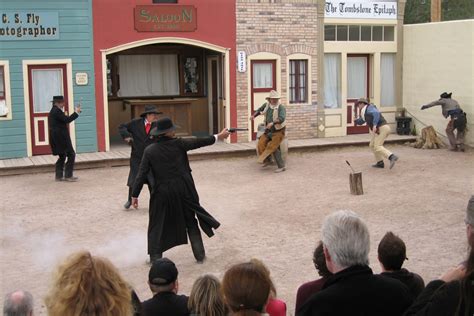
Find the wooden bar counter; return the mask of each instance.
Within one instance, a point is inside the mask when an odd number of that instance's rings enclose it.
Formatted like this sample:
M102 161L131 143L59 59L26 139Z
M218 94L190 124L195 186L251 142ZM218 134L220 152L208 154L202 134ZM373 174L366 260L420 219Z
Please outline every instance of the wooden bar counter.
M145 105L155 105L160 112L163 112L162 116L170 117L177 126L176 132L177 136L192 136L192 116L191 105L193 101L198 99L186 98L178 98L176 99L129 99L123 100L125 105L130 105L131 109L132 119L139 117L144 110Z

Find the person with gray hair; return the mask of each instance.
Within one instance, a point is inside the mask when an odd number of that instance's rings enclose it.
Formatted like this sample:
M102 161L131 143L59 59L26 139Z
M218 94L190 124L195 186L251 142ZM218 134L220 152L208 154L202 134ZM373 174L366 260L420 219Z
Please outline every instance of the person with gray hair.
M333 274L325 283L322 290L314 295L297 311L297 315L336 315L395 316L402 315L411 304L412 300L407 288L400 281L373 274L369 266L370 235L365 222L355 213L351 211L338 211L329 215L324 219L322 227L322 235L323 249L328 270Z
M18 290L13 292L9 293L5 296L3 312L3 316L33 316L33 309L34 303L32 294L26 291Z

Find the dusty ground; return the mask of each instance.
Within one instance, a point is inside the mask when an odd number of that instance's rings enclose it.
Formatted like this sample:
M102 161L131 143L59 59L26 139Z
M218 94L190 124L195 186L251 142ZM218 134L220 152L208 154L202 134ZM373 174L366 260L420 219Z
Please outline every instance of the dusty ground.
M350 209L361 214L367 222L371 233L372 243L370 258L372 269L380 271L376 257L376 248L379 240L386 231L393 230L407 242L409 260L405 267L419 273L428 281L462 260L466 251L464 213L469 196L474 192L474 153L452 153L444 150L424 151L401 146L392 148L401 156L401 160L393 170L373 170L369 166L373 159L366 148L349 148L317 153L291 154L287 172L277 175L268 170L263 170L250 158L205 161L193 162L194 175L203 205L223 224L213 239L205 239L208 259L202 266L195 263L189 245L181 246L164 254L178 264L182 292L188 294L194 278L205 273L211 273L221 277L228 265L254 257L262 259L270 268L280 296L288 303L289 311L293 314L296 289L299 285L316 277L311 258L313 249L320 237L320 227L323 217L334 210ZM151 297L146 285L148 269L146 263L147 193L141 199L141 209L125 213L121 208L126 196L127 167L78 171L79 183L55 183L50 173L0 178L1 206L1 297L11 290L19 288L30 290L34 294L38 314L45 314L43 298L47 291L51 273L57 261L76 249L87 249L98 255L107 256L119 267L124 276L137 290L142 300ZM366 194L362 196L350 196L348 184L348 168L345 164L344 159L349 159L355 168L363 171Z

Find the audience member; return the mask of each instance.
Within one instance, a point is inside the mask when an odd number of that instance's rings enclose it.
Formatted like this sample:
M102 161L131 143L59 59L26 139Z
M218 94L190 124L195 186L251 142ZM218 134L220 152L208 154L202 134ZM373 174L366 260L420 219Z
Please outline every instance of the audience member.
M48 313L49 316L81 316L85 315L92 316L128 316L132 315L131 295L129 286L120 275L118 271L108 259L92 256L89 252L83 251L72 255L61 264L56 274L51 288L45 300Z
M33 311L34 303L32 294L26 291L19 290L9 293L5 297L3 311L3 316L33 316Z
M319 279L305 283L298 288L296 300L296 305L295 310L298 311L301 306L306 302L309 297L321 290L328 277L330 277L332 274L327 268L325 259L324 254L322 242L320 241L314 251L313 256L313 262L316 269L321 277Z
M268 276L264 272L252 262L247 262L232 266L231 268L227 270L223 278L222 289L225 301L230 311L230 315L241 316L249 316L260 315L265 312L266 305L270 295L271 287L271 281Z
M467 261L461 264L457 267L449 270L441 276L439 280L435 280L429 283L413 305L405 315L424 315L428 316L445 315L449 315L470 316L474 315L474 196L472 196L468 204L466 218L465 220L467 233L467 238L470 250Z
M142 312L144 316L165 315L172 315L176 316L185 315L189 315L188 306L188 297L184 295L178 295L179 286L178 281L178 271L174 263L170 260L166 258L162 258L154 261L149 272L149 281L148 281L150 289L153 294L153 297L142 304Z
M211 316L224 316L228 313L224 301L220 281L215 277L211 275L205 275L200 277L194 282L188 302L188 308L190 312L190 315Z
M257 259L252 259L251 262L267 276L270 281L270 294L269 299L267 303L266 309L266 313L271 316L286 316L286 312L287 308L285 302L276 298L277 296L276 288L271 278L269 269L265 266L263 262Z
M381 316L402 315L412 302L411 298L406 287L399 281L373 274L368 265L368 257L370 240L368 228L358 215L349 211L338 211L327 216L324 220L322 227L322 242L328 270L334 274L325 283L322 290L315 294L297 311L297 315L350 315Z
M406 269L402 267L404 261L407 260L406 253L406 246L403 240L393 233L391 232L387 232L378 245L378 257L382 270L381 275L399 280L406 285L413 299L416 299L423 289L425 285L423 279L418 274L410 272Z

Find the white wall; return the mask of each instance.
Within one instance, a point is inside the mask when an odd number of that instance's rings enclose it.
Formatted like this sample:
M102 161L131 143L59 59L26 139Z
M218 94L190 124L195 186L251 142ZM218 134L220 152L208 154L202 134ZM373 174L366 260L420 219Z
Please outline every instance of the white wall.
M405 108L424 123L428 125L433 125L435 129L445 135L445 128L448 120L443 118L440 106L421 111L420 107L438 98L442 92L453 92L452 98L458 101L468 117L468 125L469 131L466 137L467 144L474 147L474 40L474 20L467 20L409 25L403 27L404 36L403 51L403 103ZM420 123L416 122L418 132L423 127Z

